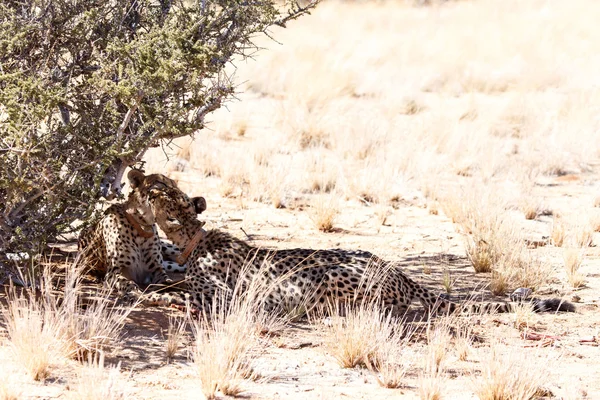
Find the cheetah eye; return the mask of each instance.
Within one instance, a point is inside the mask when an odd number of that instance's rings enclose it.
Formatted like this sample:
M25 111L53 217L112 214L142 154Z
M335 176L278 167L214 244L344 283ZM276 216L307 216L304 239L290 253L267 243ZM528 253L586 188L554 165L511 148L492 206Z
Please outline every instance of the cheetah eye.
M177 219L172 217L168 217L167 220L169 222L177 222Z

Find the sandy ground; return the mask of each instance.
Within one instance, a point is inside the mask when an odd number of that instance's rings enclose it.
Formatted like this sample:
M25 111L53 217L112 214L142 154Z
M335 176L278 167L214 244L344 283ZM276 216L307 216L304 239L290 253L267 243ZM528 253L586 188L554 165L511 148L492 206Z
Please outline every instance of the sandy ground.
M239 80L245 82L239 100L211 116L209 128L197 134L193 143L183 139L166 155L158 148L147 153L146 172L162 172L175 179L184 192L205 197L209 208L202 216L209 228L223 229L257 246L282 247L365 249L400 265L415 279L439 294L445 273L453 280L452 299L506 300L489 294L490 273L476 274L466 256L464 230L444 213L444 197L461 201L476 192L504 199L502 214L533 247L530 252L550 265L549 277L535 295L543 297L578 298L576 314L538 314L532 317L527 330L559 337L547 346L522 338L513 314L463 317L473 326L474 342L466 361L459 361L455 347L450 347L440 385L444 399L476 399L475 388L494 342L499 356L512 355L527 369L544 371L546 391L537 398L558 399L600 399L600 346L580 339L600 338L600 233L594 232L592 245L583 249L583 287L574 291L567 282L562 249L551 244L550 235L558 214L568 222L598 214L600 163L597 114L600 107L598 85L597 16L600 10L593 2L578 0L575 7L559 1L478 1L451 2L441 7L411 7L402 2L329 2L310 16L277 33L284 46L264 41L270 50L254 60L240 65ZM400 389L383 389L368 369L341 369L325 345L327 327L320 321L290 323L280 336L260 338L265 349L252 360L260 379L244 382L242 398L273 399L419 399L419 375L424 370L417 359ZM204 398L189 353L189 337L170 364L165 360L165 336L169 315L183 315L178 309L136 308L129 317L119 344L107 354L107 364L121 366L119 385L126 389L126 399L197 399ZM73 399L79 367L75 361L57 366L45 382L33 382L14 359L9 346L0 346L0 389L7 386L20 399ZM334 201L339 212L332 232L324 233L315 228L314 210L320 200ZM527 221L519 205L522 198L537 202L550 212ZM426 340L418 334L409 347L422 356ZM332 178L336 191L313 189ZM422 317L423 309L415 303L409 318ZM271 196L285 207L275 209ZM299 145L303 140L315 140L306 147Z
M344 203L338 224L339 232L321 233L312 228L303 210L275 209L252 203L241 211L235 201L221 202L216 208L210 190L205 190L209 207L205 217L209 225L227 230L256 244L282 248L298 247L323 248L337 247L368 250L400 263L416 279L439 291L443 272L447 268L456 281L453 296L467 295L474 290L491 299L481 287L486 282L486 274L475 274L464 256L463 238L444 214L432 215L419 197L408 199L396 208L391 208L385 224L379 224L372 208L353 201ZM599 333L599 252L597 247L589 247L582 272L586 277L588 285L575 293L581 298L575 314L541 314L536 316L530 327L534 331L561 337L551 347L535 348L535 342L521 340L519 329L513 328L511 315L470 317L482 342L474 344L473 358L462 362L450 351L448 372L442 388L446 399L476 399L471 388L480 368L477 354L485 351L491 337L501 338L504 351L530 355L531 368L549 367L551 398L600 398L600 347L579 344L579 339ZM418 398L418 370L410 371L403 389L382 389L367 369L341 369L324 348L324 326L320 324L297 323L289 326L280 337L269 341L263 354L256 358L254 367L261 377L257 382L247 382L244 398L285 399L329 399L340 398L357 399ZM160 308L135 310L128 319L121 345L110 354L109 363L120 363L121 369L129 378L126 383L131 391L127 398L152 399L187 399L202 398L198 382L184 346L171 364L165 362L164 333L168 325L167 315L181 313L176 310ZM11 360L5 347L1 354L2 364L10 377L10 384L18 387L22 398L60 398L67 393L73 373L69 366L60 367L45 383L33 384ZM535 189L543 192L547 202L551 206L585 199L594 195L595 187L585 182L593 182L599 171L593 171L566 183L556 180L548 185L541 185ZM545 239L538 232L547 230L548 220L544 217L532 221L519 221L538 240ZM560 276L561 250L550 245L535 249L556 264L556 274ZM573 292L556 280L538 293L570 297ZM417 316L422 310L415 304L414 312ZM180 185L185 186L185 176L181 176ZM416 339L414 347L424 346Z

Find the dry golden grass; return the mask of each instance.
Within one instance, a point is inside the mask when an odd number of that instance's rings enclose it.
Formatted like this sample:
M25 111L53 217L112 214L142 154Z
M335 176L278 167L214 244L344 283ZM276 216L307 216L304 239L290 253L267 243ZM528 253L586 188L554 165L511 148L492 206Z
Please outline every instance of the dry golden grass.
M334 187L352 198L364 194L365 185L354 182L356 176L364 173L372 183L395 185L388 179L381 179L381 171L417 181L442 181L448 177L448 163L486 184L506 178L517 181L533 176L565 174L595 156L593 149L595 108L600 102L597 88L583 83L595 79L596 62L582 63L598 46L583 46L579 43L597 43L598 36L588 0L578 0L571 8L557 2L552 3L485 0L473 4L463 3L431 8L415 7L400 3L380 4L373 2L349 5L334 1L321 5L312 16L297 22L292 30L278 32L285 47L266 40L260 44L269 49L257 60L243 65L238 72L247 92L240 101L217 113L211 126L219 135L199 133L189 155L190 166L206 176L219 177L218 164L254 157L252 149L269 147L274 140L290 168L286 191L303 191L307 183L301 179L312 153L323 153L323 164L341 172ZM149 166L164 169L159 149L148 152ZM536 197L527 195L533 201L523 210L530 219L539 213ZM390 197L376 188L367 194L384 202ZM269 170L281 169L281 162L268 163ZM569 18L578 20L577 26L567 29ZM428 46L422 46L422 37L430 38ZM397 51L397 42L406 44L401 51ZM402 32L391 27L404 26Z
M476 273L482 273L491 272L500 255L497 251L498 250L481 236L482 232L481 231L476 233L475 237L467 239L466 251L469 259ZM489 240L491 238L485 237Z
M527 249L521 240L513 240L513 248L507 248L499 262L495 270L499 276L504 276L504 278L499 278L497 284L503 279L507 280L508 285L514 288L521 287L529 288L535 291L548 282L552 274L552 269L549 263ZM501 294L499 290L497 294Z
M551 238L554 245L558 247L562 247L564 246L585 248L593 245L593 235L597 225L594 217L587 214L583 216L578 216L574 217L568 222L563 219L565 218L555 218L553 222Z
M600 232L600 214L596 213L594 213L590 216L589 225L593 232Z
M439 213L439 205L437 202L433 201L428 204L428 210L431 215L438 215Z
M377 365L377 354L380 346L386 343L393 331L396 320L378 309L375 305L365 305L354 306L346 305L340 310L332 312L331 323L327 328L326 349L336 360L342 368L353 368L357 366Z
M529 329L536 320L536 313L534 312L532 304L528 302L523 302L518 304L514 304L512 308L511 319L512 317L514 327L520 330Z
M169 324L167 330L165 342L165 354L167 362L171 362L174 356L177 352L182 343L185 333L186 322L184 318L180 318L169 316Z
M531 400L542 386L547 383L550 360L536 360L520 351L513 349L503 349L509 351L500 351L500 345L493 343L491 349L487 350L481 361L482 368L481 375L474 378L473 384L476 395L482 400Z
M75 264L67 268L64 297L58 308L59 313L57 317L62 319L63 324L70 351L78 360L86 360L89 356L102 351L114 344L119 339L126 320L136 304L125 307L113 307L113 303L109 299L110 288L103 288L91 298L85 298L81 286L80 278L81 274L80 267ZM51 299L58 304L58 299ZM46 277L46 282L51 278ZM53 298L47 295L46 298Z
M432 321L428 321L427 334L427 342L426 371L432 376L443 370L443 364L446 359L451 343L452 336L450 330L451 318L442 318L433 325Z
M413 115L418 113L424 110L424 106L420 102L415 99L406 99L403 104L400 112L403 114L409 115Z
M584 256L583 249L579 248L565 248L563 252L563 257L565 270L569 284L574 288L579 288L585 284L585 279L583 275L579 272Z
M491 272L504 254L506 248L510 248L516 239L514 234L507 228L500 211L501 205L490 199L490 195L486 198L479 200L475 191L471 196L466 198L460 197L446 197L443 201L444 212L452 218L453 222L459 224L465 234L465 246L468 257L476 273Z
M261 282L259 271L255 279L251 279L246 288L242 286L246 284L240 278L233 289L219 290L213 300L210 315L205 314L198 320L193 320L191 324L194 337L191 352L195 370L200 381L202 393L209 399L215 399L218 391L227 396L236 396L244 391L243 380L256 377L251 364L261 353L265 342L258 340L259 336L279 332L288 320L273 313L269 313L263 308L265 297L275 285L288 277L282 277L271 285L266 285ZM242 269L241 274L245 274L246 268L250 267L249 263Z
M445 381L444 372L440 370L435 372L427 373L420 373L418 380L418 389L419 395L421 400L442 400L443 388Z
M376 365L369 368L375 373L376 380L380 386L393 389L403 387L406 383L405 376L415 362L416 356L408 345L408 338L401 339L397 333L393 333L392 337L380 344L376 357Z
M69 338L65 337L64 323L54 308L55 304L43 300L39 301L32 300L26 295L20 294L15 296L8 302L8 306L2 308L2 313L6 322L9 344L14 356L14 360L22 366L34 380L43 380L49 376L52 368L72 355L69 350L68 342Z
M21 397L20 393L19 393L11 388L7 385L0 385L0 400L19 400Z
M352 306L348 304L333 307L326 335L325 347L327 352L334 357L342 368L353 368L357 366L365 366L374 374L380 386L388 388L399 388L405 384L405 375L414 363L416 356L408 345L413 331L403 333L403 322L385 312L377 302L368 303L362 303Z
M380 225L386 225L388 217L392 214L388 206L377 205L375 209L375 216L377 220L377 224Z
M566 231L564 222L559 218L554 218L552 226L551 239L553 245L558 247L562 247L565 241Z
M456 330L456 335L455 340L454 347L457 357L461 361L465 361L468 359L472 349L472 326L469 324L460 324Z
M209 399L214 399L218 390L225 395L237 395L243 391L242 382L245 376L249 374L250 367L248 363L251 358L251 351L255 343L252 339L252 322L249 315L227 314L219 314L210 324L206 322L202 323L194 322L192 326L195 338L192 354L195 368L201 383L202 393Z
M497 270L492 272L489 287L490 291L495 295L504 295L509 288L510 276L510 272L505 270Z
M331 232L334 228L336 219L339 213L339 207L337 201L334 196L330 196L327 198L321 198L317 200L313 208L311 217L317 229L323 232Z
M360 289L373 295L368 299L355 298L354 301L335 302L328 304L329 323L326 329L325 349L337 362L343 368L353 368L357 366L365 366L375 373L379 384L385 387L399 387L402 383L405 374L413 361L408 348L408 343L414 332L410 329L404 331L404 322L383 307L380 301L382 287L381 283L385 276L393 270L395 264L391 263L383 267L368 265L358 285ZM406 352L407 356L402 355Z
M542 204L538 199L531 197L525 197L522 201L520 207L525 217L525 219L530 220L536 219L537 217L545 211L545 209Z
M446 268L443 273L442 280L442 285L444 289L447 294L451 294L454 286L456 282L457 281L452 279L450 272L448 268Z
M576 246L583 248L593 246L593 231L588 223L578 223L580 224L575 224L572 228L570 244Z
M459 224L465 235L465 246L468 257L475 271L479 273L491 272L489 287L492 292L497 295L502 295L511 287L528 287L535 290L548 281L551 270L550 265L528 250L519 230L515 226L514 221L509 218L504 211L505 205L502 199L494 198L489 194L483 194L482 188L476 188L467 198L447 197L443 200L443 206L446 214L450 216L455 223Z
M15 387L17 386L14 381L14 376L11 380L10 375L8 375L5 370L1 370L2 374L0 377L0 400L18 400L22 398L22 393Z
M72 390L68 393L66 397L73 400L120 400L129 398L126 386L127 379L121 375L119 365L112 367L106 367L103 354L90 356L89 360L77 370L77 379Z
M61 297L51 288L52 276L47 268L40 282L40 294L33 290L22 290L12 289L7 306L2 305L2 314L6 322L9 342L17 362L21 364L35 380L42 380L48 377L53 367L72 358L83 360L89 355L102 350L111 344L118 337L131 308L114 309L109 306L106 294L100 293L97 298L85 300L85 307L81 307L84 301L79 281L78 269L75 264L68 268L64 292Z

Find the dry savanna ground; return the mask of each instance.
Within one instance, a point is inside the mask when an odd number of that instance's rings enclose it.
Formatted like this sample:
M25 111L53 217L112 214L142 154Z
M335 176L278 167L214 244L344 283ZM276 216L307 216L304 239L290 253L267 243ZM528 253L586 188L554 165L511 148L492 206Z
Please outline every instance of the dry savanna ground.
M272 33L282 44L260 39L265 48L254 60L237 61L240 98L215 114L207 130L147 154L146 172L162 172L175 179L185 192L206 197L209 208L203 216L209 228L221 228L258 246L362 249L396 262L411 276L433 290L461 301L503 300L516 287L530 287L538 297L558 297L575 302L578 312L534 314L527 305L504 315L467 315L418 321L424 312L417 304L405 321L388 318L379 308L368 304L341 317L273 319L241 301L207 327L205 323L186 321L180 310L138 307L112 310L103 301L86 300L86 310L80 312L85 280L70 285L79 289L57 305L50 290L35 303L14 300L2 310L7 339L0 351L0 398L185 399L232 395L265 399L566 399L600 399L600 270L600 192L597 181L600 176L600 29L600 4L593 0L482 0L419 4L404 2L339 2L327 0L311 15Z

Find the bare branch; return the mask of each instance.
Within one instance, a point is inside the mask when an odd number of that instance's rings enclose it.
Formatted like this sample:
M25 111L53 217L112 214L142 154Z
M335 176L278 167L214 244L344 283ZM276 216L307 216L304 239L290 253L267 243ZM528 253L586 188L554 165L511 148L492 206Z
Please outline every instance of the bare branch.
M139 106L140 102L143 97L143 93L140 91L134 101L134 103L129 109L125 115L123 120L116 132L116 141L119 142L133 115L137 110Z
M317 4L321 2L321 0L314 0L303 7L298 4L300 3L294 2L292 3L289 12L288 10L288 15L273 22L273 24L281 27L286 28L286 23L292 20L294 20L305 14L310 14L310 10L314 9Z

